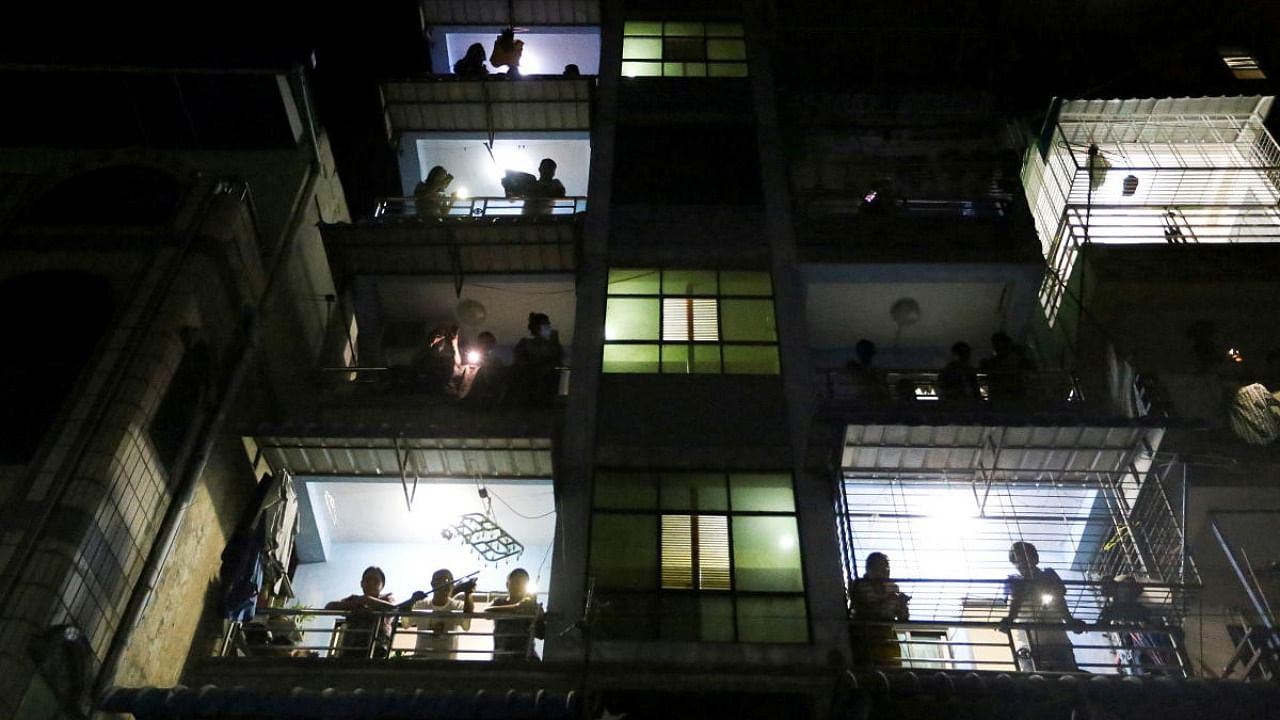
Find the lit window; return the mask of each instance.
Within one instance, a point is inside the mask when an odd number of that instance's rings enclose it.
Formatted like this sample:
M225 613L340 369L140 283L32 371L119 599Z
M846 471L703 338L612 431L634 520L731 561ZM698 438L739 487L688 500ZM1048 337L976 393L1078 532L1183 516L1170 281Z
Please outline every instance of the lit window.
M591 575L608 604L601 617L602 630L609 638L762 642L805 642L808 638L803 579L791 476L787 473L635 472L600 471L596 473L590 559Z
M779 368L776 325L769 274L762 272L692 270L614 269L609 274L603 370L609 373L720 374L778 374Z
M1266 75L1262 70L1256 58L1249 54L1247 50L1236 48L1225 48L1219 50L1221 57L1236 79L1245 80L1259 80L1266 79Z
M622 74L627 77L747 77L745 40L741 23L727 22L688 22L630 21L625 24L624 34Z

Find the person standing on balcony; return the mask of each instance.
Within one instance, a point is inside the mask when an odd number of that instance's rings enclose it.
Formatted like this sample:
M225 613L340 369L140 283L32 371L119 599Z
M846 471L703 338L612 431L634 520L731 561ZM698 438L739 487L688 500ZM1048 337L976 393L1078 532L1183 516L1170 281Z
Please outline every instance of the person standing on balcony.
M414 191L414 204L417 217L423 220L434 217L441 217L448 214L449 198L444 192L454 177L442 166L438 165L431 168L426 178L416 185Z
M472 43L464 57L454 64L453 71L455 75L468 78L485 77L490 74L485 62L486 56L484 45L480 43Z
M1025 348L1014 343L1010 336L1002 332L997 332L991 336L993 355L982 361L980 368L987 376L990 398L995 403L1019 402L1027 396L1027 374L1036 370L1035 365L1027 355Z
M348 613L343 625L337 655L345 657L385 658L389 655L393 626L393 617L389 614L379 615L375 613L389 613L397 609L392 593L382 593L386 583L385 573L380 567L370 566L363 572L361 580L361 593L325 604L325 610L342 610Z
M446 615L445 619L415 617L415 628L418 632L415 649L415 657L419 659L436 660L457 660L458 636L455 631L470 631L471 617L446 617L460 613L473 613L475 608L472 596L475 586L475 580L467 580L455 587L453 574L447 569L439 569L431 577L432 598L417 603L412 607L416 611L429 611L433 614Z
M954 344L951 349L952 355L951 359L938 374L938 394L943 401L956 403L973 402L981 399L981 395L976 371L971 363L972 350L969 344L961 341Z
M525 203L522 211L522 215L546 215L551 214L553 206L553 200L566 197L566 190L561 181L554 177L558 167L555 161L549 158L544 158L539 165L539 174L536 180L525 185L524 190Z
M878 407L887 404L889 399L888 382L884 372L874 367L874 360L877 350L875 343L867 338L861 338L855 345L855 358L845 364L849 373L855 400L866 405Z
M448 392L457 368L463 363L459 346L458 326L440 326L433 330L428 337L427 344L416 353L411 361L413 381L411 390L435 394L442 394Z
M508 396L513 404L520 406L544 406L550 404L558 389L558 367L563 355L558 333L553 327L547 314L534 312L529 314L528 327L531 336L521 339L514 349L514 362Z
M516 568L508 575L506 583L507 595L496 599L492 605L485 609L486 613L498 615L502 618L494 620L494 660L500 662L539 661L533 646L533 639L546 633L538 631L543 624L543 611L535 596L527 591L530 578L528 571L522 568Z
M999 631L1015 633L1016 659L1019 670L1025 672L1078 672L1072 643L1064 630L1044 626L1070 624L1076 633L1083 632L1083 623L1073 618L1065 599L1065 584L1053 569L1038 568L1039 558L1038 551L1033 543L1019 541L1012 544L1009 553L1009 561L1018 570L1018 574L1009 576L1005 586L1009 597L1008 613L998 624ZM1036 627L1015 628L1018 623L1032 624Z
M897 667L901 664L901 650L893 623L909 621L909 597L900 591L899 586L891 580L889 559L883 552L873 552L866 557L864 576L853 581L849 591L852 611L855 663L862 665Z

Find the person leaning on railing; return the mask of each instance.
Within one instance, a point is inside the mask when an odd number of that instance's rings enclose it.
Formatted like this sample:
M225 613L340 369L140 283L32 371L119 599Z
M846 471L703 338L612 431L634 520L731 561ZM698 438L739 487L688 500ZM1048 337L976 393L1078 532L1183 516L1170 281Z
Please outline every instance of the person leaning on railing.
M866 557L864 576L853 581L849 591L853 617L853 647L856 665L897 666L901 664L901 650L893 623L909 621L909 596L901 592L898 585L891 580L889 559L883 552L873 552Z
M508 595L496 599L492 605L485 609L486 613L498 615L503 619L494 619L494 660L500 662L535 661L539 660L533 645L533 638L545 636L543 612L535 597L527 591L530 575L524 568L516 568L508 575L506 583Z
M385 571L376 566L369 566L362 575L361 582L362 593L327 603L325 610L340 610L348 612L341 634L338 656L388 658L391 642L393 618L389 613L396 610L397 606L391 593L382 593L386 583Z
M419 659L442 660L452 660L457 658L458 629L465 632L470 630L471 622L469 615L475 611L472 595L476 584L474 580L467 580L455 586L453 574L447 569L439 569L431 577L432 595L431 600L424 600L412 606L415 611L430 611L432 615L443 615L445 618L427 617L415 617L414 621L417 637L414 657Z

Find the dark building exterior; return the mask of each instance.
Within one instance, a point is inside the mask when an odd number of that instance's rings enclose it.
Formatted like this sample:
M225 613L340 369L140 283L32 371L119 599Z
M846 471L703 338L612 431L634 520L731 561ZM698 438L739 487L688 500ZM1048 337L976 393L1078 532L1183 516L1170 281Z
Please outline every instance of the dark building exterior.
M151 717L958 717L1265 716L1275 711L1278 500L1280 152L1273 133L1276 10L1254 2L1195 12L1154 3L835 3L420 0L353 17L313 16L284 43L304 50L188 63L31 53L0 69L8 110L0 124L0 287L17 323L4 345L6 417L0 444L0 715L26 718ZM432 586L438 569L476 580L474 593ZM451 72L479 43L484 73Z

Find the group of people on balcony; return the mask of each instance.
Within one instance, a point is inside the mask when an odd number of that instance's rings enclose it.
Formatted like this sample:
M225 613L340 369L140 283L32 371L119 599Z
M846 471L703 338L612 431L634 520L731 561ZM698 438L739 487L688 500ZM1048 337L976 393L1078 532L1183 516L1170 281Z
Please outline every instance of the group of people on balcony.
M523 57L525 41L514 38L514 28L503 29L495 39L494 48L486 57L493 68L506 67L505 73L494 73L501 77L515 78L521 76L520 64ZM472 78L485 78L491 75L490 69L485 65L486 53L484 45L480 43L473 43L468 49L465 55L453 65L453 73L459 77ZM567 77L580 77L580 70L576 64L567 64L562 74Z
M391 376L391 386L387 389L438 395L464 401L475 406L542 407L549 405L558 392L560 368L563 352L558 333L545 313L532 312L528 318L529 335L518 342L513 349L513 364L508 368L497 353L497 337L491 332L480 332L472 342L463 342L457 325L440 326L429 333L426 344L413 356L409 367Z
M1008 609L995 628L1011 636L1019 672L1077 672L1079 668L1067 629L1077 634L1085 631L1086 623L1074 617L1067 602L1065 583L1053 568L1041 568L1038 550L1034 544L1022 540L1012 544L1007 558L1017 571L1006 579L1004 588ZM881 551L868 554L863 576L854 580L849 586L849 601L853 622L853 644L856 664L884 667L900 666L902 658L901 647L894 624L910 621L910 598L891 577L889 558ZM1112 599L1098 615L1097 626L1143 626L1152 622L1151 610L1139 602L1142 587L1129 575L1103 583L1103 594ZM1121 658L1118 662L1121 672L1157 674L1175 663L1159 643L1143 632L1117 632Z
M469 633L476 608L474 597L477 582L472 577L457 583L451 570L441 568L432 574L429 591L415 591L407 601L398 603L391 593L385 592L386 576L381 567L369 566L362 575L360 593L327 603L325 609L345 612L334 650L336 656L385 659L400 650L393 647L396 631L402 627L412 629L416 638L412 657L420 659L457 660L461 633ZM482 612L493 617L493 660L503 662L538 661L532 640L545 634L542 609L535 596L528 592L530 577L526 569L517 568L508 573L505 595L497 597Z
M951 404L965 404L988 400L998 404L1014 404L1025 398L1028 392L1028 375L1037 369L1023 346L1016 344L1006 333L998 332L991 336L992 353L975 368L972 362L972 347L963 340L952 345L950 360L938 372L934 388L938 399ZM853 385L855 399L872 406L888 405L896 394L898 401L912 402L918 399L916 381L905 377L894 387L890 387L885 372L874 364L877 348L873 341L863 338L855 345L855 358L845 364ZM986 396L978 374L984 374L986 381Z
M539 216L552 214L555 199L566 198L566 190L562 182L555 177L559 165L552 158L543 158L539 164L537 177L530 173L507 169L501 182L506 198L523 200L521 214L525 216ZM415 214L421 220L448 216L457 193L448 193L447 189L455 177L443 166L437 165L431 168L426 177L415 186L413 197Z

